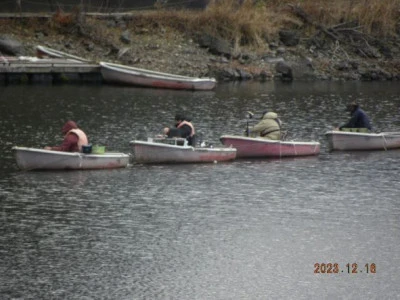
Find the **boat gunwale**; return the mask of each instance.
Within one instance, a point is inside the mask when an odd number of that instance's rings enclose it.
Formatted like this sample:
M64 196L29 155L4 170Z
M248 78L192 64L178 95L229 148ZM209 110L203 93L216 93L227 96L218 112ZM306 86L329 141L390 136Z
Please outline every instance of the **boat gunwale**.
M340 131L330 130L332 131L328 131L324 134L327 136L331 135L344 136L350 136L369 137L386 137L391 136L395 137L396 136L400 136L400 132L381 132L379 133L369 132L366 133L358 132Z
M18 152L17 151L29 153L33 153L50 154L60 156L78 157L97 158L129 158L130 155L125 153L119 152L106 152L102 154L96 154L90 153L90 154L79 152L69 152L50 150L42 149L38 148L28 147L15 146L11 149L16 152Z
M222 135L219 140L224 139L232 139L244 141L249 141L264 144L269 144L290 145L303 145L316 146L321 145L320 142L316 141L292 141L272 140L264 139L260 137L249 137L230 135Z
M199 151L210 152L236 152L237 150L236 148L230 147L217 147L213 148L205 147L198 147L179 145L174 145L162 143L143 141L135 140L128 143L132 146L145 146L154 147L167 148L179 150L192 151L201 152Z

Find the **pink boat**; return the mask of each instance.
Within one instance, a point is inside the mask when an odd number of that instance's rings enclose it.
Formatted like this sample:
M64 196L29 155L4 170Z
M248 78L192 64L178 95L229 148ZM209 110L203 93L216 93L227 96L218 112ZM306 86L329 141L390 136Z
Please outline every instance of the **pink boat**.
M236 157L236 149L231 147L194 147L187 145L187 141L185 139L175 138L168 138L156 139L149 138L148 141L140 141L136 140L129 142L133 149L134 158L137 163L149 164L162 163L211 163L234 160Z
M304 156L317 155L320 153L320 143L312 141L308 142L296 141L286 141L272 140L241 136L225 135L220 137L220 141L226 146L232 147L237 149L237 158L261 158L284 157Z

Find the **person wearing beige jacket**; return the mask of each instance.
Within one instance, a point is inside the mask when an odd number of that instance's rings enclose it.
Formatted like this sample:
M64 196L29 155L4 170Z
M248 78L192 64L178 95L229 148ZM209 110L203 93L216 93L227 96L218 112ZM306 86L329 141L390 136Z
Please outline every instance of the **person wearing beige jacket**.
M274 112L264 112L260 121L255 125L253 127L249 128L249 136L252 137L261 137L267 139L276 140L280 140L281 138L281 122L278 117L278 115Z

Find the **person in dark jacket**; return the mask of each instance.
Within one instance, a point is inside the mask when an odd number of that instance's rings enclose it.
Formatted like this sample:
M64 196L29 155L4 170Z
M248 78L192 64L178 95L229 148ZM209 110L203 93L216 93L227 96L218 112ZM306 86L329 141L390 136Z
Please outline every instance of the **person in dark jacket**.
M351 113L350 114L351 117L349 121L345 124L340 126L338 130L342 130L342 128L367 128L368 130L372 130L372 128L370 120L366 113L360 108L358 104L353 102L353 103L347 105L346 110Z
M164 134L169 138L174 137L179 137L187 139L188 143L188 145L194 146L195 144L195 130L193 124L192 124L190 119L186 117L181 114L177 114L175 117L175 126L174 128L168 127L163 130Z

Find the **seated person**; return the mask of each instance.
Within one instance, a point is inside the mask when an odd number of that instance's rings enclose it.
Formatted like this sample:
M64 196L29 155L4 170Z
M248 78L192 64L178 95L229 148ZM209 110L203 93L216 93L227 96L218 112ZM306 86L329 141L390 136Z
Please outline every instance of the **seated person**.
M62 133L64 136L64 140L60 146L47 146L43 149L50 150L70 152L82 152L82 145L88 145L88 140L86 134L82 130L78 128L77 124L73 121L67 121L62 128Z
M184 117L183 115L177 114L175 117L175 128L164 128L163 132L168 138L175 137L179 137L187 139L188 143L188 145L193 146L195 145L195 131L194 127L190 121L192 121L189 119Z
M367 128L368 130L372 130L372 128L369 117L366 114L359 106L358 104L353 102L353 103L347 105L346 110L346 111L350 112L350 116L351 116L350 120L345 124L340 126L338 130L342 130L342 128Z
M273 112L270 112L264 111L260 121L255 125L248 130L248 135L252 137L257 137L259 136L266 139L276 140L280 140L281 138L281 122L279 119L277 114Z

